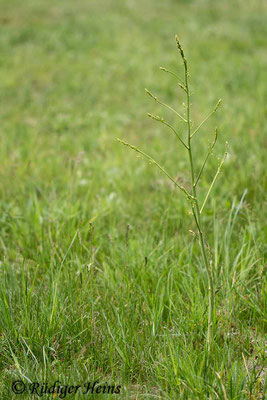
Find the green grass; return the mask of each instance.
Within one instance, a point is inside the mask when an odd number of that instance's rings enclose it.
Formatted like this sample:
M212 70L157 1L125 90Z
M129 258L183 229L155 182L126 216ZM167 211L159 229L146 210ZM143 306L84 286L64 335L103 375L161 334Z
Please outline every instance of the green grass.
M110 396L92 395L88 398L155 399L259 399L264 397L264 375L266 340L266 281L264 269L266 234L266 122L266 25L267 7L264 1L172 0L161 1L99 0L89 1L1 0L0 69L1 168L0 173L0 260L1 264L0 335L1 399L31 398L12 394L11 382L15 380L47 382L52 385L58 378L62 383L76 385L95 380L122 385L122 394ZM158 108L144 93L145 86L171 104L179 106L181 98L172 77L159 71L159 66L181 71L174 40L175 32L180 36L190 61L193 119L197 122L213 108L219 98L223 99L222 108L197 136L198 151L193 155L201 166L207 142L215 125L219 127L220 140L201 183L204 197L224 148L225 139L230 142L230 156L207 204L203 222L215 261L216 308L215 345L210 364L206 366L204 354L207 319L207 279L197 243L189 232L194 226L188 203L157 170L118 144L116 138L121 137L150 153L186 186L190 179L185 152L176 146L175 138L159 124L154 123L145 116L146 111L158 114ZM84 399L88 396L80 394L66 398Z

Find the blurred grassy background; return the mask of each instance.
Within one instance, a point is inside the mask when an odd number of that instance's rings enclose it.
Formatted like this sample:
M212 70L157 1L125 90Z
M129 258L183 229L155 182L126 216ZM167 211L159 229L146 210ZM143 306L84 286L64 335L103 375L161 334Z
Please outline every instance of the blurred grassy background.
M67 298L74 308L64 313L70 319L77 317L84 306L87 296L96 296L95 290L106 293L101 310L107 310L111 295L107 289L94 289L89 293L80 291L76 277L92 261L101 271L106 262L117 270L116 282L126 279L122 265L126 263L123 253L130 237L133 263L139 264L157 249L159 257L171 251L174 266L179 252L191 247L191 236L186 232L193 227L187 204L158 171L117 142L115 138L120 137L142 148L151 154L186 185L189 178L186 154L168 130L147 118L146 112L164 116L174 123L173 116L162 110L143 92L145 87L181 111L183 98L173 78L159 70L159 65L182 73L174 38L176 32L181 39L188 59L193 93L192 102L193 109L192 118L196 126L222 97L222 106L196 137L194 154L200 166L215 126L219 126L219 139L209 166L201 182L204 195L212 179L226 140L230 143L230 155L208 203L204 221L213 246L216 241L214 237L213 212L215 208L219 224L225 227L234 197L239 201L246 188L247 194L230 244L232 261L247 239L247 224L253 231L248 242L257 244L257 260L261 259L266 232L266 209L265 205L266 179L266 75L267 6L265 1L171 0L133 0L55 1L39 0L11 1L1 0L0 69L1 166L0 179L1 263L8 266L8 277L15 282L10 294L9 317L17 313L12 323L4 320L3 343L13 343L7 332L13 329L15 337L34 337L37 348L47 334L47 344L56 339L62 344L62 337L56 338L56 329L52 322L50 331L39 332L38 308L28 300L35 317L22 328L25 309L19 307L23 290L15 283L20 281L22 263L29 280L38 267L38 281L33 281L33 294L45 293L48 300L55 293L48 283L65 255L69 271L67 275L63 267L61 280L72 293L72 301L62 288L62 305ZM98 361L116 372L119 364L100 357ZM81 236L79 243L66 252L78 228ZM12 358L8 351L2 367L7 370ZM49 316L50 301L43 299L43 308ZM81 344L74 342L76 347L69 361L73 360ZM250 324L261 326L260 316ZM143 382L153 380L146 371ZM137 350L135 362L138 370L139 364ZM101 286L107 277L100 275ZM130 279L139 281L135 272ZM152 293L159 278L156 274ZM42 278L46 283L38 289ZM259 266L257 278L263 273Z

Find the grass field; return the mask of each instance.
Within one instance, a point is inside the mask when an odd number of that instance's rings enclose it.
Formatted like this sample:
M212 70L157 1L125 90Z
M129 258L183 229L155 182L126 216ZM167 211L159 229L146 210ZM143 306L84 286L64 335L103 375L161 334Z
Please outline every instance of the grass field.
M0 161L0 288L0 366L1 370L0 389L3 399L40 398L28 391L31 382L53 384L57 379L64 385L83 385L86 381L121 385L120 394L83 394L80 389L65 398L180 399L263 399L267 384L263 382L266 371L266 278L264 268L266 233L266 137L267 3L260 0L146 0L54 0L0 0L1 11L0 58ZM188 231L195 229L187 200L153 167L117 142L117 136L142 148L162 163L170 173L187 187L189 179L187 155L165 128L146 117L146 111L164 115L174 123L173 116L150 100L144 91L145 86L181 111L182 97L172 76L161 72L158 67L163 66L181 73L182 69L174 39L176 32L181 39L188 58L192 89L192 119L197 125L222 97L222 105L196 137L194 155L196 163L200 167L215 126L219 126L219 140L201 183L201 197L205 195L224 150L225 140L229 141L229 155L206 207L203 220L214 263L216 302L215 344L210 362L205 361L205 339L207 328L207 279L198 243ZM22 380L28 388L20 395L12 393L11 382Z

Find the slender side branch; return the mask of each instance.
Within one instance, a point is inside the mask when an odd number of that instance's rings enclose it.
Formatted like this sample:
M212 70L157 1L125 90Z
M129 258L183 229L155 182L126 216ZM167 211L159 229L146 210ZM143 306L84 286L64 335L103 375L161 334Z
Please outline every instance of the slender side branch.
M224 154L223 158L219 166L212 182L210 186L206 196L204 200L203 204L200 210L200 214L201 214L204 208L211 191L220 172L224 163L228 153L227 151L228 147L228 143L226 141L226 150Z
M174 113L181 119L185 122L187 122L185 118L182 116L175 110L170 106L160 101L157 97L152 94L149 90L145 89L146 93L151 97L159 104L160 104L169 109Z
M139 153L145 157L151 162L149 163L155 164L178 188L185 193L190 200L194 200L195 199L184 187L180 185L167 173L163 167L159 164L150 156L138 148L118 138L117 140L124 145L129 147L135 151Z
M162 123L171 129L174 133L178 139L183 145L184 147L188 149L188 147L181 138L175 129L161 117L153 115L154 114L148 113L147 114L148 116L153 119L157 121Z
M208 152L206 157L203 163L198 175L194 184L195 188L196 187L199 180L201 176L207 161L210 155L211 154L217 140L218 135L218 131L216 127L215 131L215 135L214 140L212 144L210 144Z
M171 71L167 70L166 68L160 67L160 71L161 70L170 74L174 76L179 82L178 84L180 88L181 87L185 92L186 90L186 88L185 88L183 80L176 74Z
M221 103L221 99L219 99L219 100L214 108L207 116L199 125L193 132L191 135L191 138L195 135L205 122L216 112Z

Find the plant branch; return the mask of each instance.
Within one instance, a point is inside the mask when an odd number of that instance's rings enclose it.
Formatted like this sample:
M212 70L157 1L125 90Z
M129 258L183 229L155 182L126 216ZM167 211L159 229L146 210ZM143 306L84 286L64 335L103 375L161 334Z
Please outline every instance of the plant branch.
M146 93L151 97L159 104L160 104L165 107L172 111L174 113L181 119L185 122L187 122L185 118L182 116L175 110L170 106L162 102L148 90L146 89L145 88Z
M179 82L178 84L180 88L181 87L185 92L186 90L186 88L185 88L183 80L176 74L171 71L167 70L166 68L160 67L160 71L161 70L174 76Z
M211 154L217 140L218 132L217 127L215 130L215 135L214 140L212 144L210 144L209 150L203 163L198 175L194 184L195 188L196 187L199 180L201 176L207 161L210 155Z
M181 138L177 132L173 127L173 126L166 122L162 117L156 116L150 113L147 113L148 116L153 119L157 121L162 123L171 129L174 133L178 139L183 145L187 150L188 148L188 147Z
M226 149L226 152L225 152L222 160L221 163L220 163L216 173L205 198L202 206L200 210L200 212L201 214L204 208L211 191L221 170L226 158L228 153ZM228 148L228 144L226 141L226 148Z
M219 99L219 100L214 108L207 116L199 125L193 132L191 136L191 138L195 135L205 122L216 112L221 103L221 99Z
M178 188L185 193L190 200L194 200L195 199L184 187L180 185L167 173L163 167L159 164L150 156L138 148L118 138L117 140L124 145L129 147L135 151L139 153L145 157L151 162L149 163L155 164Z

